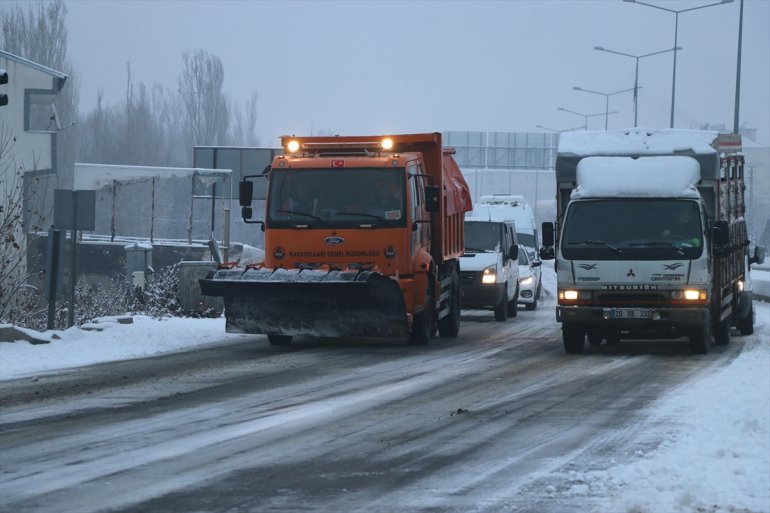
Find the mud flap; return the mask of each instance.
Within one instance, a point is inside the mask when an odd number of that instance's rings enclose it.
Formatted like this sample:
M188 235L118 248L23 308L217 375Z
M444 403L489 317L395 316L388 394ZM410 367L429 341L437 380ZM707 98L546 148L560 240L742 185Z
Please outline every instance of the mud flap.
M350 337L407 338L409 334L404 300L398 282L376 272L366 271L266 270L246 269L219 270L200 282L203 294L224 297L227 332L280 335L304 335L343 338Z

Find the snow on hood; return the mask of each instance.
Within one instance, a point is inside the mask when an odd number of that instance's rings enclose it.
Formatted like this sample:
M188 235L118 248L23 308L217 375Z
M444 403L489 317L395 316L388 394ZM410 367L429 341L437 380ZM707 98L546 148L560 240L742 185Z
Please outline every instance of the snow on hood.
M720 135L717 131L673 129L654 129L635 128L631 129L594 132L566 132L560 135L558 154L572 154L580 156L596 155L643 154L656 155L691 152L695 154L715 154L716 150L713 145Z
M700 179L700 166L694 158L686 156L656 156L635 158L627 157L586 157L579 162L577 168L577 187L572 193L571 199L594 197L661 197L698 198L699 194L695 186Z

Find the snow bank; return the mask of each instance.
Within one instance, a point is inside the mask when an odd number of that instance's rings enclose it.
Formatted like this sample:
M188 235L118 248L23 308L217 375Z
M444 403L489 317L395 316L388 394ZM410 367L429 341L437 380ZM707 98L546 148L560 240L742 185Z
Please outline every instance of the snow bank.
M581 477L580 484L593 495L606 496L608 510L633 513L679 512L686 513L713 512L770 512L770 372L770 342L767 336L770 308L766 303L756 303L757 323L755 335L744 338L745 348L736 359L707 378L690 382L671 392L668 399L653 407L649 419L651 431L661 424L669 426L667 438L654 450L648 453L637 451L634 461L602 471L586 472Z
M560 135L559 146L558 150L559 154L572 154L581 156L594 155L607 155L628 153L639 154L668 154L690 152L694 154L715 154L717 150L713 146L719 134L715 131L690 130L678 129L655 129L633 128L633 129L593 132L587 131L565 132Z
M656 156L639 158L623 157L586 157L577 164L577 188L572 192L571 199L594 197L653 197L698 198L699 194L695 186L700 179L700 166L696 160L688 156Z

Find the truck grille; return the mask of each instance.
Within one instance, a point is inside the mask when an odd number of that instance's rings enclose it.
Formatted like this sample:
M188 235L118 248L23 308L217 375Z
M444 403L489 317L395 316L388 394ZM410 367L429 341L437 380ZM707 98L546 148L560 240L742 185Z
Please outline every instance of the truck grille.
M668 295L659 292L643 293L638 292L626 293L611 292L605 293L600 293L596 294L594 304L597 306L606 306L610 307L619 306L662 306L670 304L670 300L668 299Z
M461 280L462 284L472 284L481 283L482 273L481 271L461 271L460 276L461 274Z

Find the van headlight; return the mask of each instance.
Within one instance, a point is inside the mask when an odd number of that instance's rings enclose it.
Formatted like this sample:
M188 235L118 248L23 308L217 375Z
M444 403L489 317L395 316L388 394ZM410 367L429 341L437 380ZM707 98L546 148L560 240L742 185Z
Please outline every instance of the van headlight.
M482 275L482 284L492 284L496 283L496 265L491 265L484 269Z

